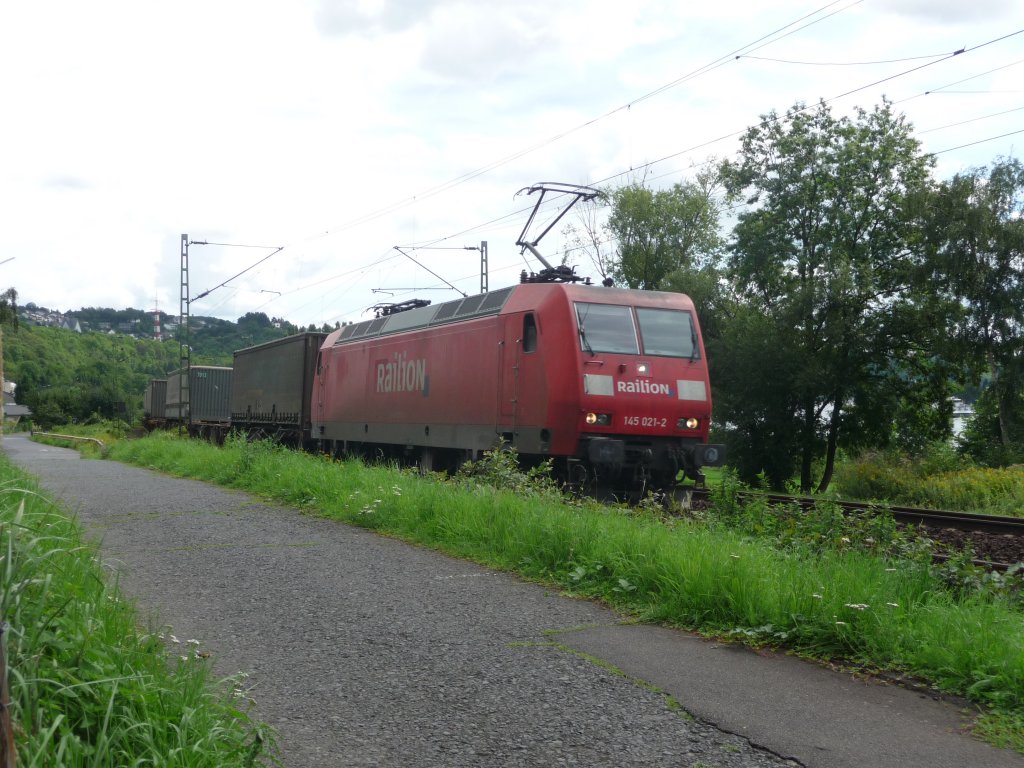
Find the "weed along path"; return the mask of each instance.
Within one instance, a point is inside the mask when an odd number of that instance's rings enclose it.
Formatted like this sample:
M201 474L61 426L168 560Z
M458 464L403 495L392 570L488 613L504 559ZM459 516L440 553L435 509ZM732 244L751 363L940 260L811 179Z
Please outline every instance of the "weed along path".
M277 729L284 766L717 766L1023 766L1024 755L996 750L958 732L962 722L955 707L900 689L859 682L788 658L764 656L665 629L622 625L620 616L591 602L566 598L539 586L340 523L314 518L246 495L111 462L80 459L76 452L45 446L16 435L2 439L6 453L76 515L126 593L185 645L194 638L222 676L244 671L257 716Z

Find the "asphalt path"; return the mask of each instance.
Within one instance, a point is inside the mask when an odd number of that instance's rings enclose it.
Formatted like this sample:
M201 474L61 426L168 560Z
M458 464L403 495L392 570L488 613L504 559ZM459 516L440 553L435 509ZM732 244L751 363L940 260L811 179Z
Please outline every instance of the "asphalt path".
M183 645L196 638L222 676L244 671L257 716L277 729L283 764L292 768L307 766L780 766L1023 766L1024 756L989 747L963 734L963 713L953 704L901 689L860 681L789 657L755 653L664 628L631 626L610 610L512 577L337 522L312 517L247 495L112 462L80 459L77 453L12 436L3 439L4 451L76 516L146 620L168 628Z

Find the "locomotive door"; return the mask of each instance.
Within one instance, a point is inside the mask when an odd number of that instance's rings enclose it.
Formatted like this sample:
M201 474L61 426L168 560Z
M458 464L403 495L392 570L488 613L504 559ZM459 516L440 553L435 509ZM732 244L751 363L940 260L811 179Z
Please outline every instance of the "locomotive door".
M319 437L323 434L324 412L324 382L326 375L326 371L323 362L323 351L318 351L317 356L316 367L314 379L315 385L311 394L314 402L312 406L313 416L313 422L319 426L320 434L313 437Z
M498 391L498 422L496 431L500 434L513 433L515 428L518 403L517 396L518 376L521 348L521 316L514 316L501 317L502 327L501 345L499 354ZM509 434L509 438L515 437Z

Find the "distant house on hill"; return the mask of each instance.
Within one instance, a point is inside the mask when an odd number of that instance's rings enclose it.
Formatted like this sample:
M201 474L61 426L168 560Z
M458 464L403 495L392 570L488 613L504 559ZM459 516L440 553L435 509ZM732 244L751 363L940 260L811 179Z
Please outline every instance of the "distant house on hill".
M82 333L82 328L77 318L65 316L60 326L60 328L78 333Z

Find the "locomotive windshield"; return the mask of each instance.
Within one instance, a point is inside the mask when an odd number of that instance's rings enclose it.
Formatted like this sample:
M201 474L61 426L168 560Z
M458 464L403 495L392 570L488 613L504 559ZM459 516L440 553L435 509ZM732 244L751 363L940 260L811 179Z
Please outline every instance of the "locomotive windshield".
M636 308L636 323L632 307L628 306L584 303L575 304L582 351L590 353L604 352L636 355L640 353L640 339L644 355L695 358L698 354L696 331L691 314L686 311L648 308ZM639 335L636 329L639 322Z
M637 336L630 307L614 305L582 303L576 303L576 312L582 349L592 354L596 352L607 352L627 354L638 354Z
M694 359L698 357L697 337L691 314L685 311L647 308L636 308L642 338L644 353L648 355L659 356L684 357Z

